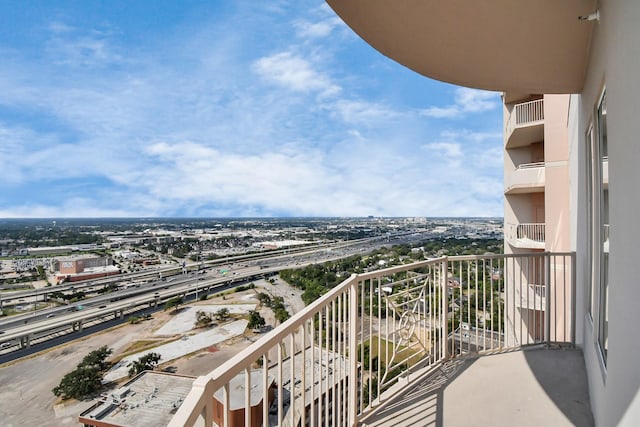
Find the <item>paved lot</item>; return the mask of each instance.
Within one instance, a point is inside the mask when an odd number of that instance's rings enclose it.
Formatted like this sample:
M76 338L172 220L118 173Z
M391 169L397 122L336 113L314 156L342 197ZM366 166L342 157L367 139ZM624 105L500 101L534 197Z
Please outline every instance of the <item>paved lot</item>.
M158 335L172 335L186 333L193 329L196 319L196 314L199 310L210 314L214 314L219 310L224 308L228 309L230 314L234 315L235 314L243 315L256 308L256 304L221 304L219 305L199 305L190 307L186 307L173 317L169 322L164 325L153 334Z
M49 426L78 426L77 417L91 403L71 401L60 404L51 391L65 374L73 370L86 354L105 344L114 350L113 357L125 352L130 345L139 340L153 340L159 337L154 334L175 317L167 313L159 312L154 314L152 320L142 322L136 325L126 325L81 339L32 357L7 366L0 367L0 427L14 427L30 425ZM249 345L257 338L251 332L228 339L236 329L227 331L226 341L221 341L216 344L210 341L205 351L192 353L168 364L177 368L177 374L196 376L205 375ZM256 281L256 285L268 290L270 294L284 296L289 313L294 313L304 306L299 296L301 292L282 282L275 286L263 281ZM224 304L235 305L239 309L238 304L255 307L255 293L262 289L226 295L224 299L217 297L195 305L197 310L207 306ZM270 325L277 326L269 308L261 307L260 311Z
M164 363L219 343L242 334L245 331L248 320L242 319L193 335L185 336L179 340L156 347L128 356L120 361L105 374L104 381L109 382L128 377L129 364L148 353L153 352L161 354L161 363Z
M103 345L113 348L115 353L120 352L139 336L150 333L154 326L152 322L144 322L137 325L131 325L74 342L12 365L0 368L0 427L15 427L31 425L48 426L77 426L77 415L89 406L89 402L72 402L54 409L56 398L51 391L66 373L72 371L86 354Z

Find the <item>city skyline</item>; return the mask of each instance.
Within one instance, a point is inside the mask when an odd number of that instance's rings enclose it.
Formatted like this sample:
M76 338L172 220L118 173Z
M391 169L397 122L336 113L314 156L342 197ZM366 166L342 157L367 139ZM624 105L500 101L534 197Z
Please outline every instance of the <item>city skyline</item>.
M253 3L245 1L210 4L196 1L184 6L166 2L112 2L101 4L75 2L0 4L0 92L0 166L4 172L0 185L0 217L172 217L387 216L502 217L502 115L500 94L459 87L429 80L382 56L358 37L321 1Z

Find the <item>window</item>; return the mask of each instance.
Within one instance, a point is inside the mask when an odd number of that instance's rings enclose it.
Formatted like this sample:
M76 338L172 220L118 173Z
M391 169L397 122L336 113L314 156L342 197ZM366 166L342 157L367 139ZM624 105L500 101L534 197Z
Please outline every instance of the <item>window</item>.
M592 266L589 272L590 276L590 285L587 293L589 313L594 322L597 343L605 366L607 361L608 343L608 301L609 283L608 276L609 254L609 233L610 229L609 218L608 157L606 93L604 90L596 110L595 129L591 126L587 133L587 196L588 210L587 214L588 228L587 240L589 247L587 262Z
M595 146L593 138L593 124L591 124L587 132L586 139L587 146L586 149L586 184L587 210L587 233L586 237L588 250L586 264L588 269L585 282L587 285L587 312L591 321L593 322L594 316L594 284L593 279L595 266L593 262L593 249L594 245L593 232L594 225L593 220L593 211L594 207L593 200L593 186L594 152Z
M603 357L606 366L608 346L608 297L609 285L608 276L609 254L609 233L610 229L609 218L608 164L607 118L606 99L606 93L604 91L597 111L598 131L598 164L599 168L598 197L599 219L598 223L599 227L598 251L599 279L599 291L598 314L599 318L598 327L598 341Z

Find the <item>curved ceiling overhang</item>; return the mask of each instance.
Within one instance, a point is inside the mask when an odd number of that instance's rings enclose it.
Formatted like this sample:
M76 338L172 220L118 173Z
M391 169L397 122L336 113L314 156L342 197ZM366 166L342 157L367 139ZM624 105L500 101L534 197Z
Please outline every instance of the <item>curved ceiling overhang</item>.
M369 44L386 56L427 77L459 85L489 90L519 93L577 93L581 91L589 58L590 33L598 21L582 21L577 18L595 11L595 0L326 0L345 23Z

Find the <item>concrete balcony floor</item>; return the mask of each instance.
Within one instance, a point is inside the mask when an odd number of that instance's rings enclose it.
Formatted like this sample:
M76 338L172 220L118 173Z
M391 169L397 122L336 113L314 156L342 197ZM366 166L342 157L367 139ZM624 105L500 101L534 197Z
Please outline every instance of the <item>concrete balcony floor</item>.
M582 351L575 349L543 349L539 348L475 357L459 358L448 362L421 380L408 387L386 405L363 422L367 426L521 426L590 426L594 425L589 403L587 380Z

